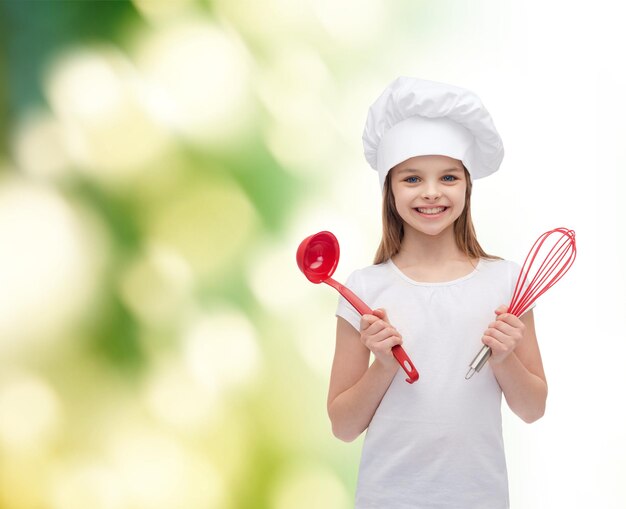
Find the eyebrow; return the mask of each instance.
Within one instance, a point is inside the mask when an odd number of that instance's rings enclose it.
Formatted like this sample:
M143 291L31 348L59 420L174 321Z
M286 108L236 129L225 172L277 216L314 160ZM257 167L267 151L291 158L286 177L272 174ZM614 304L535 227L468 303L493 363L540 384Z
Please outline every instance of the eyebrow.
M406 168L404 169L399 171L398 174L400 174L419 171L424 171L419 168ZM450 172L460 172L464 171L460 168L448 168L446 169L440 170L441 173Z

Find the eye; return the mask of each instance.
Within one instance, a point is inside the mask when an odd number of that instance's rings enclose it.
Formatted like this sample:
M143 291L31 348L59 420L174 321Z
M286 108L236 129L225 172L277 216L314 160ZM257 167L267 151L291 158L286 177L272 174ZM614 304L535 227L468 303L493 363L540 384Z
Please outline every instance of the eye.
M456 180L458 180L456 176L452 175L447 175L443 177L442 178L447 182L452 182Z
M403 180L408 183L417 183L418 179L418 177L414 176L410 176Z

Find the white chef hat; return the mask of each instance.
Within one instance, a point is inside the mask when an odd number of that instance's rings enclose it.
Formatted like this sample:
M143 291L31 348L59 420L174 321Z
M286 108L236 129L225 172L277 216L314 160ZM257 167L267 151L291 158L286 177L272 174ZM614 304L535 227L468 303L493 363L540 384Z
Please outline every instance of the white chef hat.
M422 155L444 155L462 161L473 179L485 177L497 171L503 159L504 153L503 144L490 115L476 94L468 90L452 85L410 77L399 77L391 83L369 109L363 136L365 157L372 168L378 172L381 188L390 169L409 158Z

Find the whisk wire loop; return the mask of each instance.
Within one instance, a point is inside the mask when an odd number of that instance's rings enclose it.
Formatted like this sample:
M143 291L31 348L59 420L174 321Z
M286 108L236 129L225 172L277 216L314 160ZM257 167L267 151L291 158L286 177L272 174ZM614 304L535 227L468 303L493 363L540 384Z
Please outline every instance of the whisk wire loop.
M518 278L509 307L509 312L520 317L534 302L538 298L563 277L574 261L576 254L575 231L560 227L544 233L537 239L526 257ZM543 245L550 236L557 233L561 234L530 278L531 269Z
M526 292L519 296L519 301L516 307L520 309L526 309L537 297L560 279L566 270L566 266L561 267L551 281L547 284L545 289L539 294L541 287L554 272L555 269L568 253L569 243L566 237L562 237L552 248L539 267L531 282L529 284ZM547 237L544 233L545 236L535 252L526 271L522 270L524 275L523 279L527 279L527 272L530 268Z

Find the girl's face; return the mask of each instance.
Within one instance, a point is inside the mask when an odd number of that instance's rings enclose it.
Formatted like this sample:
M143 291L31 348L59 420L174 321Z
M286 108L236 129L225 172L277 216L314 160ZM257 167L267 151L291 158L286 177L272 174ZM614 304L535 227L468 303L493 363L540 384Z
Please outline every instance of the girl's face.
M467 184L464 169L461 161L446 156L436 155L429 155L410 158L392 168L390 177L396 208L405 225L427 235L435 236L451 227L464 210Z

